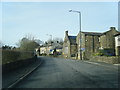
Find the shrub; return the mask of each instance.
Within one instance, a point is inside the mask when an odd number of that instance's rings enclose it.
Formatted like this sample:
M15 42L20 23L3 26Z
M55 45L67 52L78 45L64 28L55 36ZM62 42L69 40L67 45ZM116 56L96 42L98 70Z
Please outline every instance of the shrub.
M96 53L92 55L96 56L103 56L105 54L101 53Z
M102 49L104 50L99 50L98 53L94 53L93 56L108 56L106 57L110 56L114 56L114 52L113 49Z

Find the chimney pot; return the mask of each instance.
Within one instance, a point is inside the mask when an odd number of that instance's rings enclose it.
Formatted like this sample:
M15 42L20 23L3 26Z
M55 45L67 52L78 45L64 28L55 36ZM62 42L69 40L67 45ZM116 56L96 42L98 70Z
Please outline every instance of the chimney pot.
M110 30L115 30L117 28L113 27L110 27Z
M68 37L68 31L65 31L65 33Z

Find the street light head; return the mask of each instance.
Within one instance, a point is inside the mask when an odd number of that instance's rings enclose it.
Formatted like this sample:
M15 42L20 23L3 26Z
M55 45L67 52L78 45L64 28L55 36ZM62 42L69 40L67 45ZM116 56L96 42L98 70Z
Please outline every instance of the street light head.
M81 13L80 11L70 10L68 11L70 12L74 12Z
M70 12L72 12L71 8L69 11Z

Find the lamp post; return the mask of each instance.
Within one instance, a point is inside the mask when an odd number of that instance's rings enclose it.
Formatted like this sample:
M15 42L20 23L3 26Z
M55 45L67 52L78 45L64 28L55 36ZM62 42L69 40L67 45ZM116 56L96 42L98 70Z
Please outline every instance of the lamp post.
M80 31L79 29L80 37L80 58L82 61L82 53L81 46L82 48L82 43L81 38L82 40L81 35L81 12L80 11L70 10L68 11L70 12L74 12L79 14L79 23L80 27L79 25Z

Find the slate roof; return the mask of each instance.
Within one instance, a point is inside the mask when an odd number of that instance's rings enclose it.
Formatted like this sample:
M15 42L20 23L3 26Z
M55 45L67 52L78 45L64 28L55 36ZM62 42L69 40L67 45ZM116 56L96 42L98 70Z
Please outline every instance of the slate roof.
M102 33L92 32L81 32L85 34L85 35L89 35L98 36L102 35Z
M115 36L115 37L119 35L120 35L120 33L117 34L113 36Z
M107 31L101 34L103 35L113 30L107 30L109 31ZM115 29L114 30L117 31L118 33L120 32Z
M70 39L70 44L71 44L75 45L76 43L76 36L68 36L69 41Z

